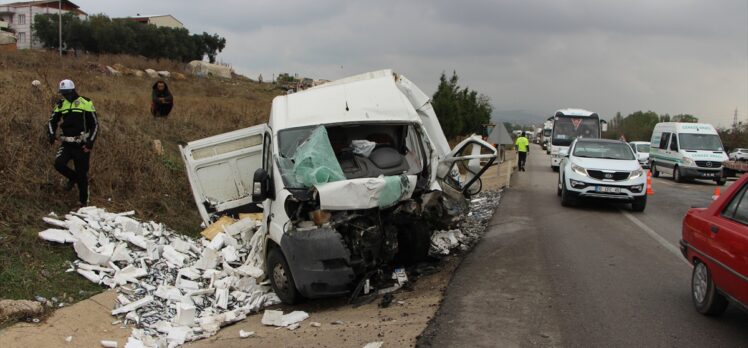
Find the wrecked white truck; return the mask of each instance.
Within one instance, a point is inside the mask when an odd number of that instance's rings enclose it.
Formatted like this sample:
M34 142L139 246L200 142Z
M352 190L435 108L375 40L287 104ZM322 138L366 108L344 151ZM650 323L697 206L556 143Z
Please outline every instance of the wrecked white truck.
M279 298L286 303L294 303L303 297L314 298L346 294L353 290L357 283L376 270L420 261L427 256L433 228L467 212L467 197L481 190L480 177L496 159L496 149L476 135L468 138L451 150L427 96L406 78L389 70L382 70L335 81L294 94L274 98L268 123L191 142L180 148L199 212L206 225L224 215L237 216L241 213L263 213L263 223L259 233L265 233L265 273Z

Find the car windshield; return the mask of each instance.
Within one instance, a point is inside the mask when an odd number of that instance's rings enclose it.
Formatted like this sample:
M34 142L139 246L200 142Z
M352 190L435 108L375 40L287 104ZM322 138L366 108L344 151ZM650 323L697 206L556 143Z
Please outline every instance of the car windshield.
M715 134L695 134L683 133L679 135L679 140L680 148L684 150L692 150L715 151L723 151L723 147L719 136Z
M569 146L575 138L600 138L599 123L599 118L585 117L580 116L578 117L558 117L555 121L552 136L552 145L559 146Z
M634 160L635 158L631 149L626 143L606 142L586 142L578 142L574 148L573 156L577 157L606 159L623 160Z
M545 129L543 132L543 136L545 137L549 137L551 134L551 129Z
M650 145L648 144L637 144L636 146L637 152L644 153L649 153L650 149Z

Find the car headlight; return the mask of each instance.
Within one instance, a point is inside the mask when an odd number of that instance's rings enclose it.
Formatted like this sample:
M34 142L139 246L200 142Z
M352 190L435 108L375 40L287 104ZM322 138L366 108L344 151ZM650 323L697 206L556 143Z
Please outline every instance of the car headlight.
M686 157L684 157L683 160L683 164L688 166L692 166L696 164L695 163L693 159Z
M640 168L636 170L631 172L629 178L630 179L635 179L644 175L644 172L642 168Z
M578 174L585 176L588 176L586 169L573 163L571 165L572 172L573 171Z

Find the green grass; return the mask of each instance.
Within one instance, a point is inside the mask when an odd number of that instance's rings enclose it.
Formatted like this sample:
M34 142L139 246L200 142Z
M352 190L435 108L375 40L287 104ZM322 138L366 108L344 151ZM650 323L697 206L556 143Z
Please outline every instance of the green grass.
M36 296L42 296L48 299L55 297L61 302L70 303L90 296L103 290L100 286L92 283L75 272L65 273L69 266L66 261L73 261L77 259L71 244L64 245L47 242L34 237L41 230L34 228L27 228L17 233L9 231L3 229L0 233L0 250L4 251L0 255L0 292L5 298L16 299L32 299Z

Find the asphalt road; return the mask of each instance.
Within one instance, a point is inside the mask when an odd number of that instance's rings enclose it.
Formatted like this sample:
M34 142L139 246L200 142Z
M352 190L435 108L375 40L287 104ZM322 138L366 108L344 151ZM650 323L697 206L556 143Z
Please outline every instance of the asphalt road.
M631 213L628 205L597 201L587 202L572 208L562 208L555 187L558 174L551 171L548 156L536 146L530 154L527 172L516 173L484 238L460 265L448 287L442 307L419 341L419 345L440 347L465 346L496 347L527 346L614 347L748 347L748 314L732 305L720 318L707 318L694 311L690 296L691 268L677 250L682 218L691 205L707 205L716 185L708 182L676 185L670 178L654 179L654 192L644 213Z

